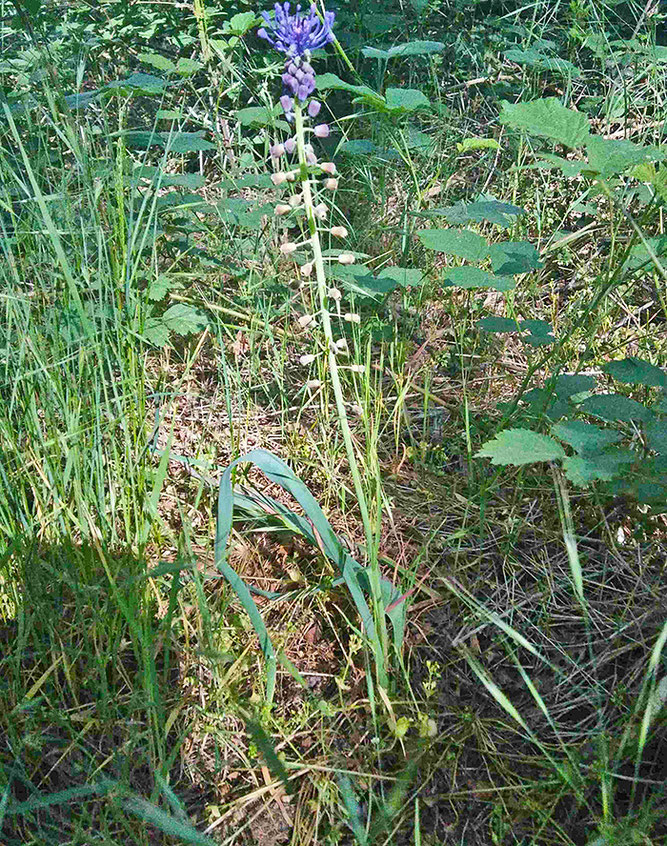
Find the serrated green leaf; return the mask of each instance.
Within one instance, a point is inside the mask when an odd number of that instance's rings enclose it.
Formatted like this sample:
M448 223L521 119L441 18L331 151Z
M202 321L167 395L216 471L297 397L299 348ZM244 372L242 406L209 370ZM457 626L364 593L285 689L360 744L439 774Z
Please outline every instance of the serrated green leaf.
M529 334L521 338L522 342L536 348L546 346L554 343L556 339L552 334Z
M606 429L581 421L568 421L552 425L551 433L574 448L576 452L582 455L601 452L613 444L621 440L622 435L615 431Z
M434 41L414 40L403 44L393 46L389 50L389 56L394 57L423 56L444 51L446 45L442 42Z
M628 465L633 463L637 456L632 451L619 449L618 451L602 453L593 457L569 456L563 462L563 467L566 477L576 485L584 486L594 481L610 481L625 471Z
M176 67L172 61L166 57L156 53L140 53L137 57L142 63L150 65L164 72L171 72L175 71Z
M474 266L464 266L462 267L450 268L442 272L442 279L455 286L467 289L486 288L491 288L498 291L507 291L515 288L515 282L511 278L496 276L493 274Z
M533 166L539 169L558 169L567 177L574 177L579 175L589 167L586 162L568 160L558 156L540 153L540 160Z
M527 331L535 335L550 335L553 331L552 325L547 321L536 319L526 319L519 324L522 331Z
M183 57L178 60L176 67L177 72L182 76L191 76L203 67L203 63L197 60L190 58Z
M516 49L507 50L504 54L505 58L518 64L525 66L532 67L539 70L545 70L553 72L568 78L576 78L581 76L581 70L570 62L564 59L546 56L533 48L528 48L524 50Z
M217 146L203 138L199 132L178 132L170 136L166 133L163 134L165 149L171 152L178 153L184 153L215 150Z
M424 279L424 275L420 269L416 268L387 267L378 272L378 279L390 279L395 281L401 288L412 287L416 287L421 285Z
M234 14L229 22L223 23L223 32L241 36L254 27L258 19L254 12L243 12Z
M509 241L492 244L489 248L488 253L491 259L492 268L495 273L503 276L527 273L542 268L543 264L539 259L539 254L534 245L524 241Z
M493 465L505 465L520 466L539 462L560 460L565 458L565 452L558 442L551 437L522 428L506 430L500 433L493 439L485 443L476 454L477 457L489 457Z
M578 406L581 411L606 420L624 422L641 421L648 422L653 416L652 412L644 406L634 400L618 394L603 394L589 397Z
M556 98L547 98L525 103L512 104L504 100L500 117L501 123L540 137L544 137L573 149L583 146L589 138L589 122L586 115L567 108Z
M628 140L620 139L608 139L597 136L592 136L586 145L589 168L605 178L624 173L630 168L648 161L654 161L662 159L665 155L655 148L639 146Z
M667 455L667 421L655 419L648 422L645 426L644 430L648 448L655 452Z
M629 357L622 360L609 362L602 369L616 380L626 384L638 384L651 387L667 388L667 374L660 368L635 357Z
M457 225L464 224L470 221L481 222L487 221L502 227L507 228L513 224L512 218L518 215L523 214L525 210L514 205L493 200L481 200L468 204L461 202L449 207L432 209L423 215L428 217L443 216L452 224Z
M169 343L170 333L168 328L161 318L148 318L145 324L143 335L150 343L157 347L163 347Z
M390 52L386 50L377 48L370 46L366 46L361 51L363 56L367 58L372 58L387 61L391 56Z
M278 112L276 110L261 106L238 109L235 113L236 118L242 126L273 126L276 122Z
M384 103L384 98L372 89L364 85L353 85L342 80L333 73L323 73L316 76L317 90L345 90Z
M476 324L477 328L490 333L497 333L518 332L519 328L515 320L508 318L493 316L489 316L479 320Z
M469 230L447 229L429 229L417 231L417 235L425 248L454 255L472 261L482 261L489 253L489 245L483 237Z
M208 327L208 320L204 314L199 310L183 303L176 303L169 308L162 317L163 324L170 330L182 336L198 333L202 331Z
M596 381L594 377L581 374L562 374L557 378L554 391L557 395L565 398L588 391L592 391L595 387Z
M386 92L386 106L390 111L410 112L419 109L430 108L430 101L421 91L414 89L407 89L389 88Z
M162 275L155 279L151 284L148 290L148 298L152 301L157 302L163 299L174 286L174 282L168 276Z
M649 248L643 243L635 245L631 250L625 266L630 271L648 269L653 266L654 262L653 255L659 259L667 257L667 236L664 235L645 239Z

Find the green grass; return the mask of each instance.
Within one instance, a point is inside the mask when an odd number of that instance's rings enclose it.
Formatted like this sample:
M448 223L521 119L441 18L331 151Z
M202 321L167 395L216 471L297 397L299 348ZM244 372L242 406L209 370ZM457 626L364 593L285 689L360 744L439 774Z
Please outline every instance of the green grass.
M240 14L257 10L243 0L206 13L156 4L26 4L0 3L0 559L0 842L8 844L406 844L477 843L498 846L657 846L665 838L665 513L597 483L577 488L558 466L492 466L474 454L501 430L521 427L547 434L552 423L524 394L565 371L596 374L598 392L617 391L655 409L664 396L656 386L613 382L602 366L632 356L664 368L667 345L664 245L664 169L600 178L532 167L552 142L498 122L502 104L552 97L588 116L593 135L664 147L665 63L660 17L642 4L391 3L339 3L336 47L317 67L388 96L391 88L420 89L431 106L406 114L330 89L322 114L337 132L322 142L321 159L335 159L340 179L330 218L351 232L345 243L376 274L391 266L421 270L422 281L370 299L345 287L342 312L359 313L360 323L334 322L334 337L345 336L350 356L337 358L351 439L346 444L324 355L304 367L299 357L326 349L319 328L297 322L318 307L296 266L277 250L289 232L271 212L279 195L269 180L268 147L285 134L272 117L242 109L272 106L279 96L279 65ZM516 276L517 288L505 293L445 286L448 271L473 260L424 248L417 231L466 227L489 242L528 241L540 251L541 266ZM452 223L438 211L482 195L522 208L503 226L484 220ZM477 321L487 316L550 322L557 342L534 349L514 334L480 332ZM226 537L230 491L215 503L224 469L250 450L267 450L289 464L295 479L257 452L267 474L241 463L233 469L234 521ZM598 421L659 470L662 451L645 452L646 432L638 422ZM361 51L415 40L444 42L443 51L379 61ZM408 612L401 648L379 635L386 624L382 603ZM361 583L340 567L347 554L370 570ZM648 242L646 263L629 271L628 251ZM499 148L459 149L470 138L496 139ZM217 567L223 555L243 582L225 579ZM155 79L105 88L137 71ZM64 95L101 91L87 106ZM380 597L379 575L393 586L392 597ZM341 246L323 232L323 250ZM368 502L366 528L358 491Z

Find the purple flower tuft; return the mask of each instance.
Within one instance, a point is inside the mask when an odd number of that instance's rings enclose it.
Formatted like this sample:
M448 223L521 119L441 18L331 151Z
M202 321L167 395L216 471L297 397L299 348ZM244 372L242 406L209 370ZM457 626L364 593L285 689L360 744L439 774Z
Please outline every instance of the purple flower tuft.
M309 14L301 13L301 5L297 4L295 14L290 14L290 2L275 3L275 19L272 20L267 12L261 12L266 25L258 30L258 35L266 40L277 50L292 58L301 57L316 49L323 47L334 39L332 28L335 16L333 12L325 12L323 21L318 17L315 5L311 4Z

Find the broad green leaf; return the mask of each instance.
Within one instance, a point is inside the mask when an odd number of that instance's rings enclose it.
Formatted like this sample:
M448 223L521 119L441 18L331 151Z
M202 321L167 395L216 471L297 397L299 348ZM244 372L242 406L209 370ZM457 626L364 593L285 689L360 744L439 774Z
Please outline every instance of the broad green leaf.
M276 109L272 109L262 106L240 108L234 113L236 118L242 126L273 126L276 122L276 118L279 113Z
M424 275L420 269L416 268L386 267L378 273L378 279L390 279L395 281L401 288L412 287L416 287L421 285L424 279Z
M165 275L161 275L151 283L148 292L148 298L152 301L157 302L163 300L167 293L175 287L175 282Z
M489 316L479 320L476 324L477 328L490 333L497 333L518 332L519 328L515 320L508 318L493 316Z
M589 138L589 123L586 115L567 108L556 98L547 98L525 103L512 104L504 101L500 118L501 123L540 137L544 137L573 149L583 146Z
M597 136L592 136L587 143L588 165L590 169L598 173L604 178L624 173L630 168L645 162L658 160L665 157L657 149L639 146L628 140L618 139L607 139Z
M645 426L644 430L648 447L655 452L667 455L667 421L654 419L648 422Z
M363 56L367 58L373 58L383 61L381 60L387 61L391 56L390 52L386 50L377 48L370 46L366 46L361 51Z
M522 241L508 241L492 244L488 249L493 271L499 275L510 275L527 273L540 268L544 265L539 259L539 254L536 248L528 242Z
M492 138L480 138L474 137L465 139L462 143L457 143L457 149L459 153L465 153L472 150L490 149L495 150L501 149L498 141Z
M163 347L169 343L170 333L168 328L161 318L150 317L145 323L143 335L150 343L157 347Z
M610 481L620 474L624 469L629 462L617 459L610 455L602 454L594 458L586 458L579 456L569 456L563 462L563 469L567 479L576 485L583 487L595 481Z
M203 67L203 63L194 59L183 57L178 60L176 68L177 72L182 76L191 76Z
M335 279L343 283L346 288L359 296L380 299L396 288L397 282L392 278L375 278L370 270L362 265L343 266L333 263L325 271L328 278Z
M566 398L578 394L594 390L596 383L595 377L579 374L562 374L557 377L554 391L557 395Z
M114 81L105 85L103 90L116 91L120 91L130 93L161 94L165 89L167 84L164 80L149 74L141 73L137 72L130 75L127 79L123 80Z
M208 320L204 314L199 310L183 303L178 303L171 306L162 316L162 320L167 328L182 336L198 333L204 330L208 327Z
M353 85L342 80L333 73L325 73L316 75L317 90L344 90L374 99L384 103L384 98L372 89L367 86L361 85Z
M500 277L474 266L465 266L461 267L451 268L443 271L442 278L453 285L467 289L472 289L489 287L499 291L507 291L515 288L515 283L513 279L505 277Z
M424 216L444 216L449 223L456 225L464 224L470 221L479 222L486 221L507 228L513 224L513 218L524 213L524 209L513 205L493 200L479 200L468 204L460 202L450 207L429 210Z
M180 132L170 135L167 133L163 133L165 149L171 152L184 154L185 153L212 150L216 150L216 145L203 138L199 132Z
M589 167L586 162L568 160L558 156L540 153L540 159L535 166L540 169L553 169L557 168L567 177L574 177L579 175Z
M429 229L416 232L425 248L461 257L470 261L482 261L489 253L489 245L483 237L469 230L447 229Z
M176 66L171 60L166 57L156 53L140 53L137 57L142 63L151 65L159 70L166 72L172 72L176 70Z
M535 335L548 335L552 333L553 329L550 323L547 321L535 319L529 319L521 322L520 327L522 331L527 331Z
M578 406L580 411L610 421L630 422L635 421L642 421L647 422L653 418L652 412L644 406L634 400L618 394L603 394L589 397Z
M629 357L623 360L609 362L602 369L616 380L626 384L638 384L651 387L667 388L667 373L660 368L635 357Z
M425 108L430 108L430 101L421 91L414 89L407 89L389 88L386 92L386 105L389 110L394 111L412 111Z
M446 46L443 42L435 41L424 41L416 40L391 47L388 52L390 57L422 56L442 52Z
M613 444L621 440L621 433L608 429L603 429L595 425L579 421L568 421L566 422L558 423L551 427L551 433L574 448L576 452L582 455L601 452Z
M531 47L524 50L516 49L507 50L504 54L505 58L516 63L521 65L554 72L566 77L576 78L581 76L581 70L570 62L564 59L546 56Z
M233 15L229 22L223 23L223 32L241 36L254 27L258 19L254 12L243 12Z
M521 341L535 348L549 345L555 342L555 336L548 334L529 334L522 337Z
M493 465L509 465L518 466L540 462L560 460L565 458L565 452L558 442L551 437L523 428L504 430L485 444L476 454L477 457L489 457Z
M625 266L630 271L649 269L654 265L654 256L660 260L667 257L667 237L666 235L646 239L648 247L643 243L635 245L631 250Z

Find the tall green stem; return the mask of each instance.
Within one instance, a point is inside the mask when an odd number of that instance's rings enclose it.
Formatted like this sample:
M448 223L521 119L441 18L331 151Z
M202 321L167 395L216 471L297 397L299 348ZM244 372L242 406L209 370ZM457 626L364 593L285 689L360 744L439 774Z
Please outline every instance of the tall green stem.
M388 641L375 539L368 505L345 406L338 365L336 359L332 327L328 305L327 282L324 267L324 261L314 207L313 192L309 176L305 145L305 134L302 109L297 102L294 107L296 139L300 169L300 178L313 256L321 318L331 383L335 399L338 418L364 528L371 586L371 592L380 641L376 646L379 679L386 688L386 666Z

